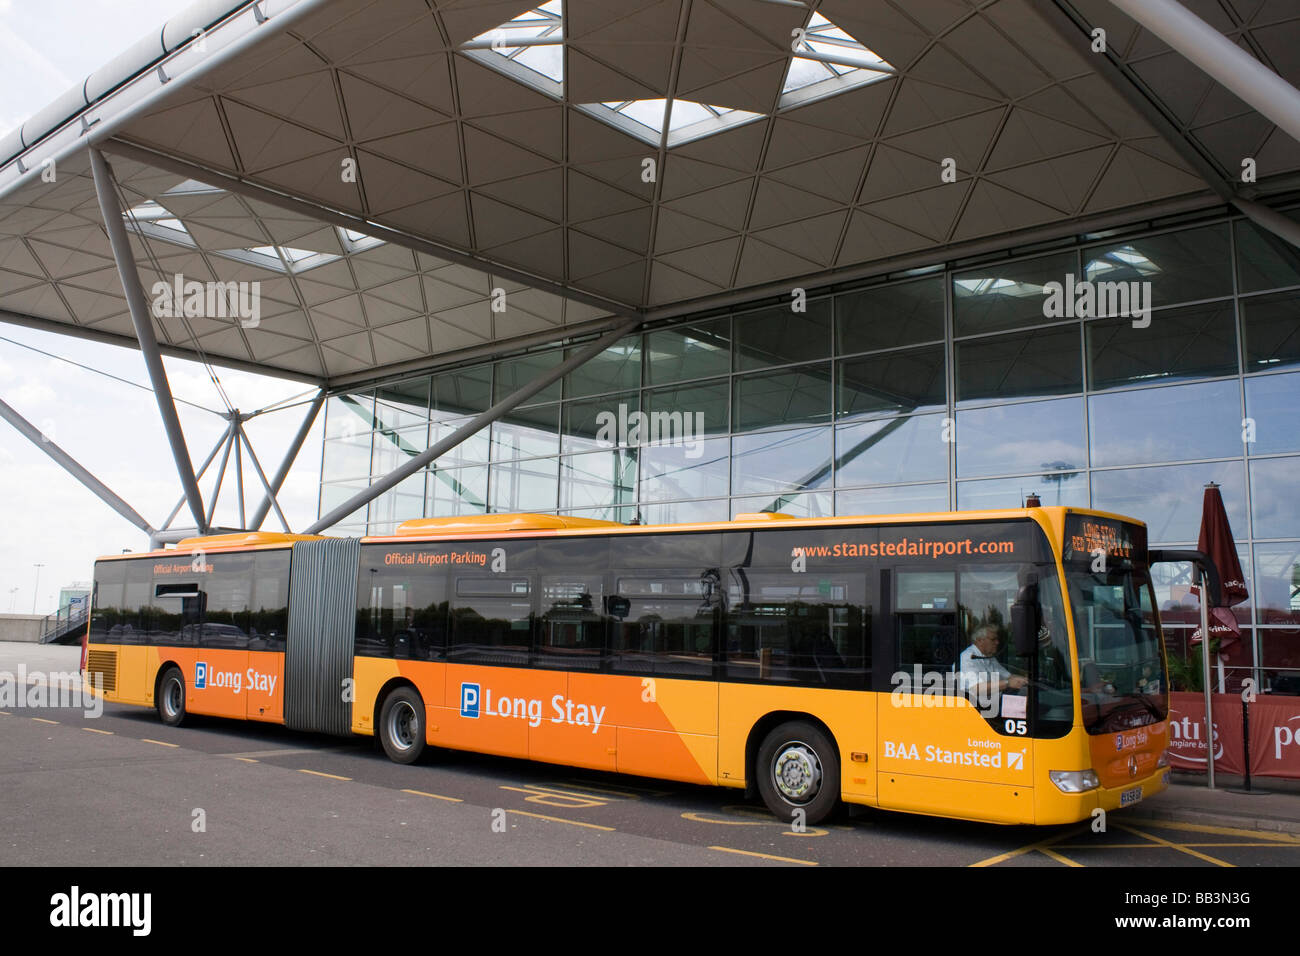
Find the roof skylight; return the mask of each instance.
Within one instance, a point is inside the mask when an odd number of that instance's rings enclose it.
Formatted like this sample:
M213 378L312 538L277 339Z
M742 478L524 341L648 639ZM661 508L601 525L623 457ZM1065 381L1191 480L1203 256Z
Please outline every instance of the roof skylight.
M467 54L485 64L508 73L516 78L555 95L559 94L563 80L563 13L561 0L550 1L525 12L489 31L480 34L462 46Z
M823 16L814 12L807 26L793 44L795 54L791 59L782 90L781 105L785 106L816 99L884 78L894 72L889 63Z
M777 108L791 107L885 78L896 71L888 62L821 14L812 12L805 27L796 30ZM461 53L559 100L564 100L565 31L563 0L549 0L462 44ZM585 113L656 146L672 147L760 118L765 114L673 98L576 104Z
M672 146L703 137L727 128L761 118L763 114L749 111L698 103L689 100L646 99L626 101L613 101L596 104L581 104L579 108L654 145Z

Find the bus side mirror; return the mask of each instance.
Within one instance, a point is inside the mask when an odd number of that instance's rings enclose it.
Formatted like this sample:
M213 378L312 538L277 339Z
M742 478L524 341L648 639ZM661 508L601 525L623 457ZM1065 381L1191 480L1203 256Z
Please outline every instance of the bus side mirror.
M1021 588L1011 610L1012 639L1015 652L1019 657L1030 657L1036 653L1039 628L1041 624L1037 582L1032 581Z

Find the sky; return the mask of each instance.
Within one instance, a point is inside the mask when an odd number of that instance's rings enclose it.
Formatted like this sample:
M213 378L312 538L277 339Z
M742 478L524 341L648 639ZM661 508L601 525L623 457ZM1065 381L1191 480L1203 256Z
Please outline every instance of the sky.
M153 393L138 387L150 384L140 352L0 323L0 396L158 528L183 494ZM0 613L49 613L55 609L60 587L90 580L96 556L148 549L146 535L103 503L7 423L0 420ZM0 0L0 136L19 124L191 3L186 0ZM278 500L292 529L298 531L316 517L323 413L309 436ZM303 394L304 384L217 368L217 376L233 404L246 412ZM273 474L302 420L306 404L251 420L246 428L263 469ZM204 365L168 358L164 361L175 397L218 411L224 407ZM220 416L181 404L178 412L195 466L200 465L227 426ZM235 526L238 522L233 462L215 516L215 524ZM250 512L261 499L261 486L245 459L245 502ZM32 350L36 349L127 380L118 381ZM215 475L215 465L201 484L206 505ZM176 526L194 526L186 508ZM272 513L262 528L281 530Z

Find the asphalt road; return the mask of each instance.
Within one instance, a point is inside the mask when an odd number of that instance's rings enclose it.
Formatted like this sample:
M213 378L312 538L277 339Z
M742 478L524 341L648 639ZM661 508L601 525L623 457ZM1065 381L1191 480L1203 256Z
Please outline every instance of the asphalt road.
M1300 838L1280 834L1127 819L1115 812L1105 833L1093 833L1087 824L1051 828L1001 827L869 810L844 810L830 822L798 834L740 793L463 753L437 752L408 767L390 762L369 738L344 739L299 733L278 727L192 716L180 729L164 726L152 711L109 704L97 719L77 709L6 708L0 717L0 864L84 866L376 865L897 866L921 865L1017 867L1120 866L1159 867L1294 866L1300 858Z

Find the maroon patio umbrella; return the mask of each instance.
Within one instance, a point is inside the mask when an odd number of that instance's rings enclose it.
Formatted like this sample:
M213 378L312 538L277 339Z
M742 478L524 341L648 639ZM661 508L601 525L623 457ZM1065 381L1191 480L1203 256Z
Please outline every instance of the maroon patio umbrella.
M1208 555L1217 567L1222 581L1220 602L1209 607L1209 628L1212 639L1219 639L1218 655L1227 660L1231 647L1242 639L1240 629L1230 608L1246 600L1249 596L1230 525L1218 484L1206 484L1203 500L1203 513L1197 550ZM1199 627L1191 638L1191 644L1201 642L1201 632Z

